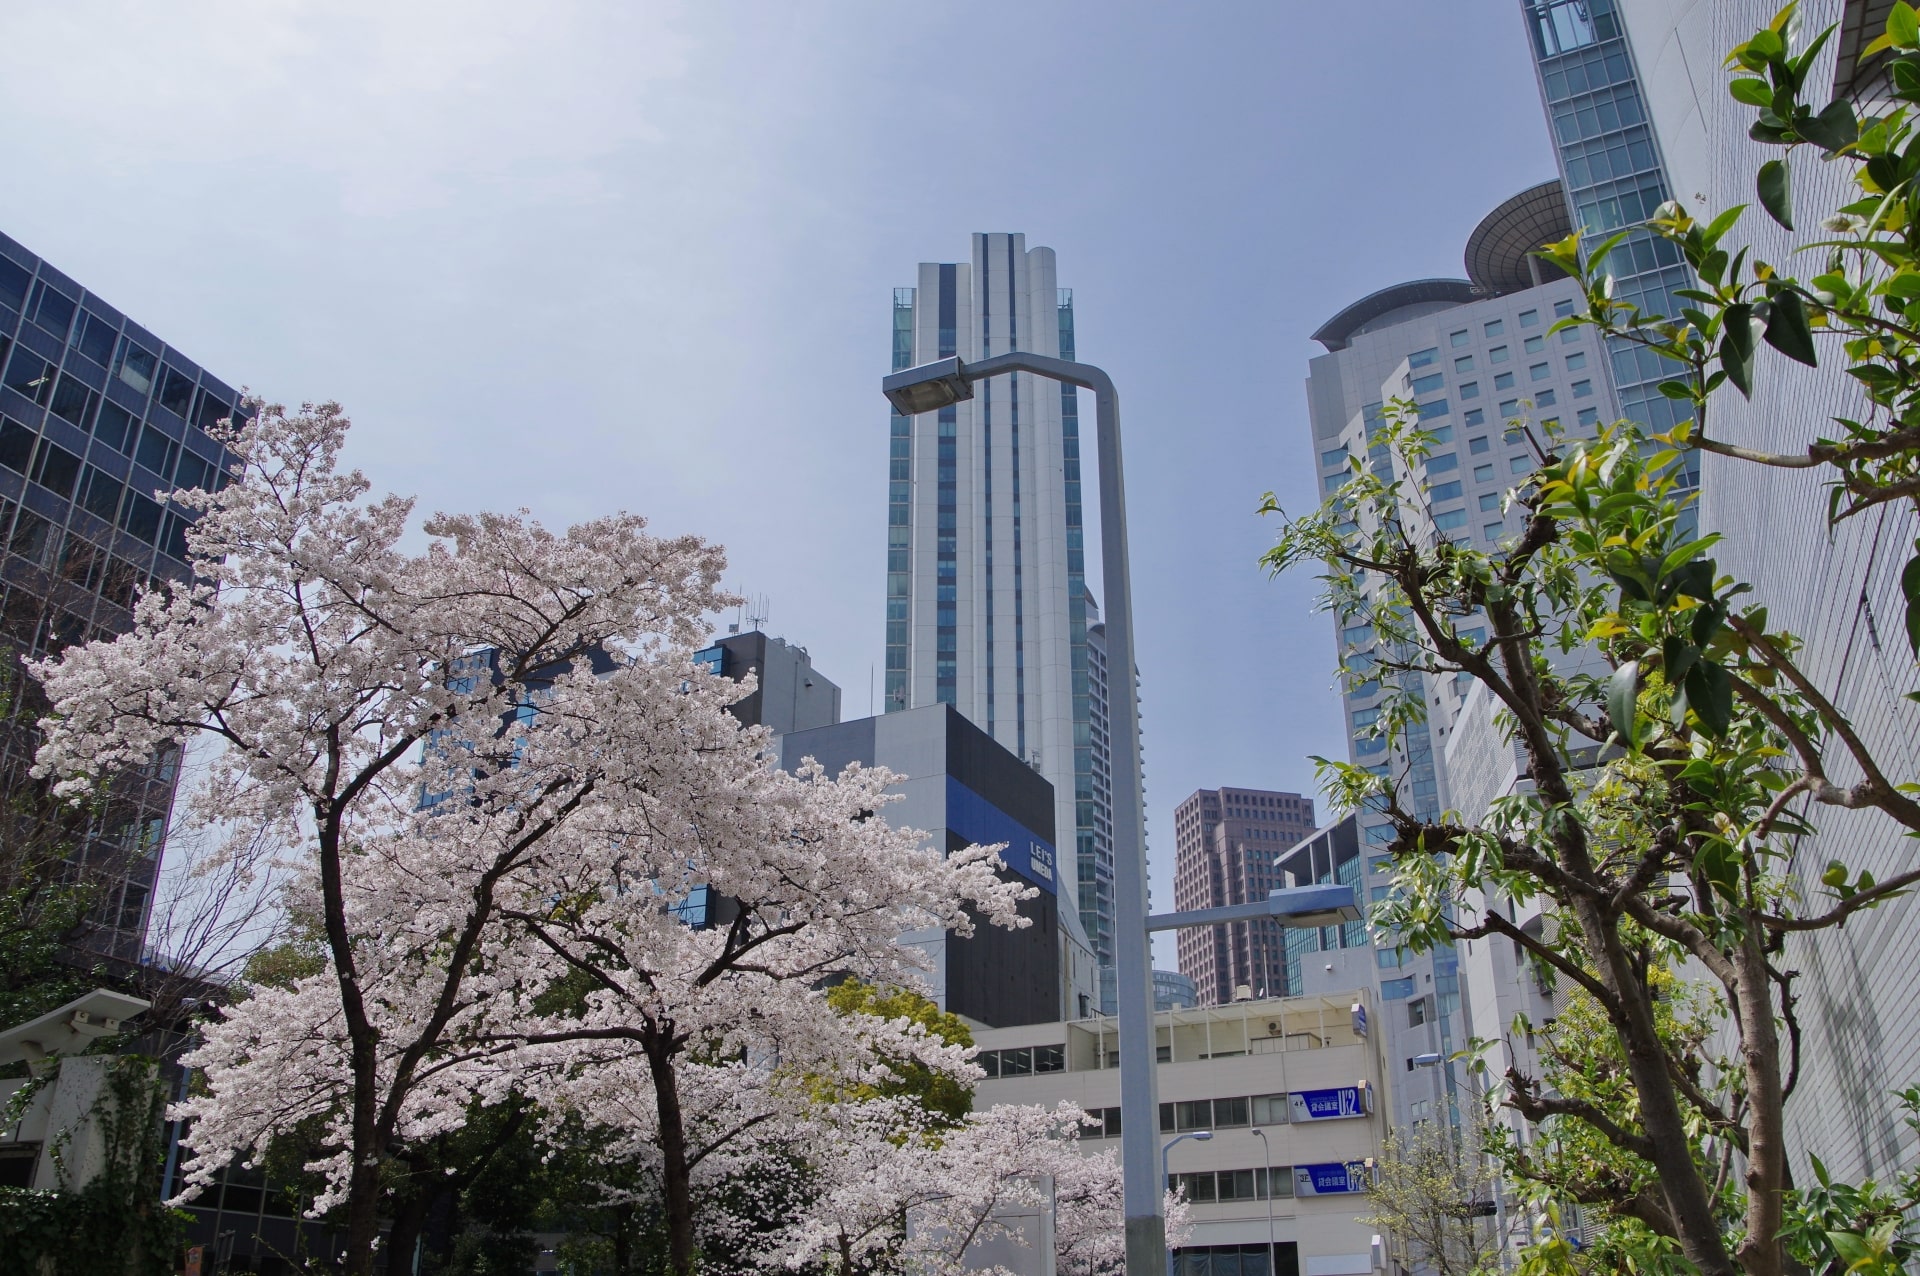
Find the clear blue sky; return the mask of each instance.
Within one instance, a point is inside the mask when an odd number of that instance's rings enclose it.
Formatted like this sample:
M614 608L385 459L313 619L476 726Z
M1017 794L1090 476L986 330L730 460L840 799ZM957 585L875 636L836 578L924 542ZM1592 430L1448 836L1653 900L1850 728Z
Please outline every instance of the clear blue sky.
M1123 391L1155 898L1170 904L1171 807L1195 788L1232 784L1311 791L1310 753L1343 753L1330 630L1306 578L1270 581L1255 562L1273 532L1251 513L1269 486L1292 508L1315 499L1302 384L1315 326L1366 291L1407 278L1458 274L1466 234L1491 205L1553 171L1515 0L908 3L903 0L691 3L346 3L15 0L1 8L0 227L226 378L280 401L338 398L357 420L353 456L380 488L419 494L423 508L527 507L554 524L622 507L727 544L735 586L771 599L771 630L808 646L860 716L882 645L886 413L876 388L889 356L890 293L920 261L965 258L971 231L1018 231L1058 251L1060 283L1076 290L1080 357L1107 367Z

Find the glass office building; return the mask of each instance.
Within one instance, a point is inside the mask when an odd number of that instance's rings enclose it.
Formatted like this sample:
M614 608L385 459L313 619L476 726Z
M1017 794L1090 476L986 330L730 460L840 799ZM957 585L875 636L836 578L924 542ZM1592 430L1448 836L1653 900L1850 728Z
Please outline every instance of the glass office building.
M1672 195L1616 0L1521 0L1571 219L1589 245L1646 220ZM1616 283L1616 296L1639 307L1643 314L1676 315L1681 305L1672 292L1689 286L1690 275L1678 247L1649 231L1635 228L1613 249L1609 266ZM1632 342L1611 340L1606 349L1622 416L1660 432L1691 416L1688 407L1659 393L1658 385L1677 371L1673 365ZM1691 477L1697 482L1698 459L1689 462Z
M68 645L127 631L138 590L190 577L184 538L195 515L167 501L169 491L223 483L228 457L207 430L239 409L236 391L10 238L0 234L0 545L0 636L20 656L43 656ZM78 876L100 889L93 946L121 960L138 960L176 781L177 755L169 753L138 773L121 776L68 855ZM44 703L15 662L8 662L5 729L0 732L0 782L12 793L25 783L37 737L33 724Z

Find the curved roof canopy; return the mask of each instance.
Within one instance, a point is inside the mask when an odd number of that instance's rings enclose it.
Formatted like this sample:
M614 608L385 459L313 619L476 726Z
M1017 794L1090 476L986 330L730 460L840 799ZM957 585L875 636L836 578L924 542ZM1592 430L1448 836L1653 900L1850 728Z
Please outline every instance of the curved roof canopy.
M1319 342L1330 352L1346 348L1352 336L1366 329L1376 321L1398 310L1425 303L1461 305L1486 295L1467 280L1435 278L1396 284L1377 291L1345 307L1312 334L1312 339Z
M1545 244L1565 238L1572 230L1562 183L1556 179L1539 184L1510 197L1486 216L1469 236L1465 253L1465 268L1472 282L1487 293L1500 294L1518 291L1564 276L1564 272L1531 254Z

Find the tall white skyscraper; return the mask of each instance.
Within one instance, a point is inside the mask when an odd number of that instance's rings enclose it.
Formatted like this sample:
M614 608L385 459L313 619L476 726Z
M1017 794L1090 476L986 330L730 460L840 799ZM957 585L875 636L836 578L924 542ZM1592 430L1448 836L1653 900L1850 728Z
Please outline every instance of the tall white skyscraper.
M1113 964L1111 848L1098 792L1087 641L1088 611L1081 491L1079 417L1075 390L1018 372L981 382L972 400L916 417L891 416L885 707L889 712L947 702L1042 774L1054 787L1057 830L1075 830L1073 852L1058 855L1067 1016L1098 1007L1098 966ZM1053 250L1027 247L1021 234L974 234L970 261L920 264L917 286L894 291L892 367L897 370L955 355L969 362L1017 350L1074 359L1072 294L1057 287Z

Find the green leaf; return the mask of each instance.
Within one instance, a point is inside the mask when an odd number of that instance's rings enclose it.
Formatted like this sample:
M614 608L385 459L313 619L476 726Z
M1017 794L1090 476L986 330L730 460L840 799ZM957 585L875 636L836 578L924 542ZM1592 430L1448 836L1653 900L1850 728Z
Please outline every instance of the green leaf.
M1891 79L1897 94L1910 100L1920 95L1920 66L1916 66L1912 58L1903 58L1891 63Z
M1916 554L1905 566L1902 573L1901 583L1906 605L1905 623L1910 645L1916 656L1920 656L1920 538L1915 541Z
M1796 129L1802 137L1820 146L1829 154L1855 142L1859 133L1858 120L1850 102L1842 99L1831 103L1816 116L1796 122Z
M1773 94L1770 86L1764 80L1748 77L1740 77L1732 80L1730 86L1731 95L1737 100L1748 105L1765 108L1771 104Z
M1608 696L1608 711L1611 722L1624 747L1630 752L1638 752L1639 746L1636 708L1639 667L1637 661L1629 661L1618 668L1610 678Z
M1817 366L1817 356L1804 304L1798 293L1782 289L1774 296L1767 318L1764 336L1767 343L1784 355L1807 366Z
M1770 216L1785 229L1793 230L1791 199L1790 169L1784 159L1773 159L1760 166L1757 178L1757 190L1760 201Z
M1785 44L1779 34L1769 29L1761 29L1743 46L1747 53L1757 58L1769 60L1783 56L1785 52ZM1889 21L1891 27L1891 17Z
M1736 222L1745 209L1746 205L1736 205L1720 213L1701 233L1702 243L1709 249L1713 248L1724 235Z
M1717 663L1702 660L1689 671L1685 681L1689 707L1709 735L1716 738L1724 736L1731 722L1732 708L1732 689L1731 680L1725 669Z
M1675 636L1666 638L1662 645L1662 659L1664 675L1669 683L1679 683L1685 678L1699 656L1699 649L1681 637Z
M1696 863L1702 873L1717 892L1731 902L1737 900L1738 884L1738 867L1726 843L1717 838L1705 844L1696 859Z
M1912 6L1903 0L1898 0L1888 16L1886 28L1887 34L1894 44L1906 47L1920 46L1920 17Z
M1720 359L1729 380L1747 397L1751 397L1752 370L1755 351L1753 306L1745 302L1726 307L1724 314Z

